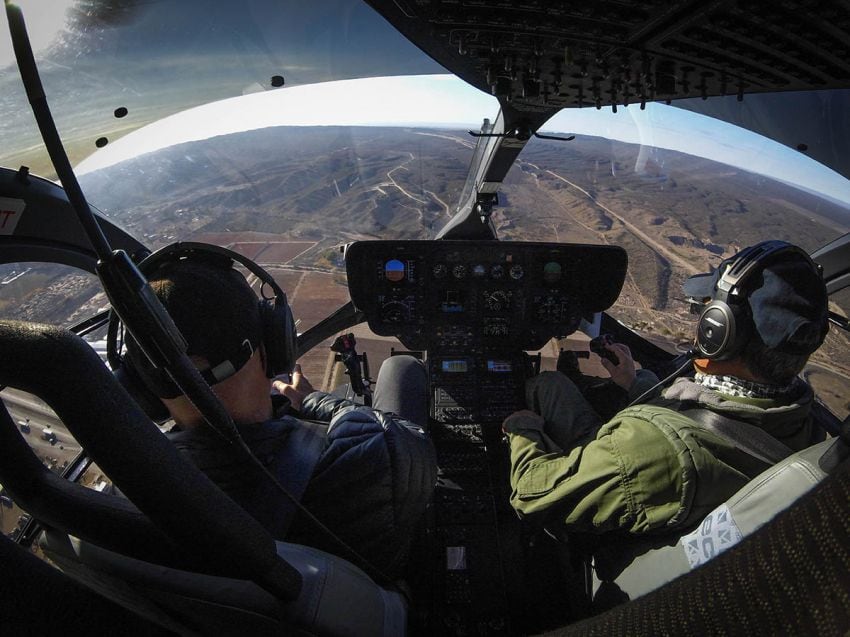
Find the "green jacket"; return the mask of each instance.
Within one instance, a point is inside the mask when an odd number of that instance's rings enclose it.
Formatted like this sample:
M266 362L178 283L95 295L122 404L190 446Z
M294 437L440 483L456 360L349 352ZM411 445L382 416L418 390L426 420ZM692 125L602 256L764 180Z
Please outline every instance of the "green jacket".
M568 451L558 448L544 432L542 420L528 413L511 416L504 425L510 436L512 504L520 515L544 526L560 521L572 531L596 533L622 531L637 534L666 531L695 524L768 466L679 412L655 405L639 405L623 410L600 428L594 439ZM681 378L664 393L664 398L695 400L702 405L726 416L758 425L795 451L807 447L816 437L809 415L813 397L812 389L801 381L801 396L793 404L781 404L772 399L732 398L707 389L686 378Z

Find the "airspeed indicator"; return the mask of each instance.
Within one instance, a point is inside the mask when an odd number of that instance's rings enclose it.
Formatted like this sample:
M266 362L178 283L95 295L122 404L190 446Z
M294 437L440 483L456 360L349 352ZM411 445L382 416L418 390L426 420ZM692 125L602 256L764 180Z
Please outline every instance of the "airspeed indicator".
M484 293L484 304L487 309L493 311L498 311L509 310L511 303L511 293L499 290L496 291Z
M391 298L379 297L380 311L381 321L388 323L409 323L413 321L416 315L415 308L415 301L414 297L397 298Z

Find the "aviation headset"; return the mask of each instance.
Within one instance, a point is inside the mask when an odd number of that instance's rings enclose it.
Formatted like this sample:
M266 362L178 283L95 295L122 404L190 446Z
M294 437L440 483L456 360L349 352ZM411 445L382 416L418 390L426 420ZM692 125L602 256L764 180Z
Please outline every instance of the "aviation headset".
M809 262L815 271L821 272L821 268L815 264L807 253L797 246L778 240L770 240L742 250L721 274L715 286L712 299L701 312L697 327L696 347L698 356L714 360L727 360L733 358L742 351L749 339L754 328L748 301L749 291L748 286L756 275L762 271L768 263L783 254L796 254Z
M266 375L270 378L278 374L292 372L297 355L297 338L295 325L286 295L271 275L250 259L231 250L214 245L192 242L179 242L165 247L151 254L137 265L148 280L165 265L179 262L196 260L228 271L238 262L262 282L258 303L261 339L265 351ZM121 348L119 336L121 326L117 315L113 310L111 314L107 339L107 358L118 379L153 419L159 420L164 409L158 396L167 395L165 388L174 384L161 369L161 382L152 383L153 378L146 380L120 352ZM222 381L235 373L253 354L254 346L246 340L240 352L235 356L218 364L201 374L210 385ZM266 296L266 285L275 293L273 297Z

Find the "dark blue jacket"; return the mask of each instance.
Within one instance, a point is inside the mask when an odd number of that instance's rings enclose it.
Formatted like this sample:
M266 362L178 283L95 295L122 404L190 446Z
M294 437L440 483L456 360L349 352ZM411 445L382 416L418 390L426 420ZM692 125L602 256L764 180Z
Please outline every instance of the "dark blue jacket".
M389 576L398 576L406 561L415 526L420 521L432 494L436 480L436 459L432 443L418 426L389 414L385 414L321 392L314 392L304 400L300 414L305 419L328 423L327 442L301 501L313 515L365 558ZM325 537L302 515L297 515L288 533L282 537L274 507L279 506L280 497L256 468L236 450L207 428L168 433L172 442L224 491L263 524L278 539L304 544L345 556L336 545ZM286 486L286 470L276 462L293 429L302 425L295 417L284 415L263 423L239 426L241 435L256 457Z

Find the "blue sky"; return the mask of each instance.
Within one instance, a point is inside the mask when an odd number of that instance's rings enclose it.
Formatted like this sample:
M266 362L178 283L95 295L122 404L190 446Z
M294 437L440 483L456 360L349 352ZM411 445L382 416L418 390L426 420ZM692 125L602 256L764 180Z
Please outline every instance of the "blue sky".
M292 125L386 125L478 129L484 117L496 118L499 106L494 98L449 75L374 78L330 82L255 93L203 105L166 118L125 136L81 162L78 169L83 173L174 144L264 127ZM584 134L678 151L707 158L804 187L850 204L850 181L801 153L743 128L664 104L650 103L642 112L637 105L617 110L588 108L564 110L553 117L540 131Z
M398 76L402 73L436 72L440 69L364 4L344 0L324 0L318 7L296 4L283 14L275 1L245 0L245 6L189 0L173 3L140 3L129 10L130 15L105 16L100 23L67 25L65 11L72 0L24 0L20 0L35 50L43 51L41 63L45 84L61 133L93 140L104 127L114 126L112 108L128 105L131 114L180 111L122 137L110 136L110 144L79 163L81 173L174 144L268 126L301 125L388 125L478 129L484 117L494 118L499 110L496 99L449 75ZM689 153L791 183L850 204L850 181L801 153L742 128L664 104L650 103L643 112L636 104L613 113L609 107L562 110L544 126L543 131L591 135ZM4 109L5 150L37 143L19 82L7 75L0 101ZM5 19L0 20L0 71L13 61ZM286 89L266 90L271 68L287 75ZM396 76L355 80L334 80L368 73ZM189 105L211 100L208 104L185 110Z
M570 110L561 111L548 122L543 130L581 133L674 150L710 159L807 188L846 203L850 204L850 181L841 175L797 151L749 130L709 117L660 103L648 103L644 112L636 105L619 109L615 115L610 108Z

